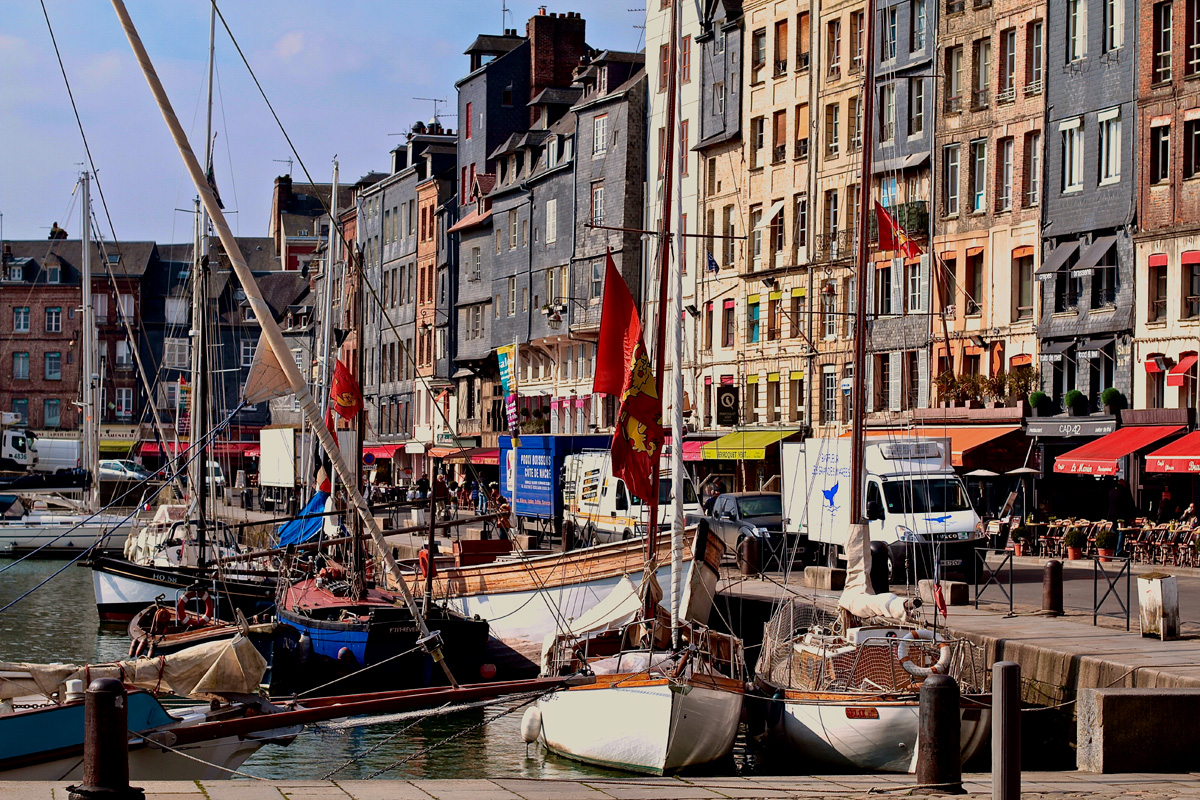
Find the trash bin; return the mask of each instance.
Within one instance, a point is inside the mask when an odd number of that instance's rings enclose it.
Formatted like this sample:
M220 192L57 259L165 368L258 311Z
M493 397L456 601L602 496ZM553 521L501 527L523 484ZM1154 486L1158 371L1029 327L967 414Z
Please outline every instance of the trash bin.
M1177 580L1174 576L1164 573L1153 572L1137 576L1140 623L1142 637L1157 637L1163 640L1179 638L1179 610Z

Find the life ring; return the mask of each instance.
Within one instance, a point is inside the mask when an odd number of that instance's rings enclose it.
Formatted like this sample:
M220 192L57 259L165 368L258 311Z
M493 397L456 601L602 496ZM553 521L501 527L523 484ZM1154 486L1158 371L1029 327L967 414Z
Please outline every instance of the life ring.
M422 549L418 555L418 562L420 570L422 576L436 577L437 573L436 563L431 557L428 549Z
M208 623L213 618L215 610L214 600L205 589L190 590L178 598L176 609L176 619L181 624L186 624L193 619ZM189 611L187 607L191 600L202 600L204 604L204 615L197 615Z
M899 640L897 647L897 656L905 671L915 677L921 678L936 674L948 674L952 653L952 644L946 641L938 640L932 631L922 629L910 631ZM938 661L930 667L925 667L914 664L909 656L909 642L920 640L936 642L940 651Z

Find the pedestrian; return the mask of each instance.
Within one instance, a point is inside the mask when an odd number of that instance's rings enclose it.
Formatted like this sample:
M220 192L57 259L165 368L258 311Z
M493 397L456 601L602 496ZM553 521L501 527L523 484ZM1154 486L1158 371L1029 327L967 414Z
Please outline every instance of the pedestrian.
M1126 480L1122 478L1115 483L1108 496L1108 520L1112 521L1118 532L1118 542L1117 553L1122 552L1124 541L1123 523L1130 523L1138 513Z
M1194 524L1197 520L1197 515L1195 503L1191 502L1181 515L1179 519L1180 522L1186 524Z

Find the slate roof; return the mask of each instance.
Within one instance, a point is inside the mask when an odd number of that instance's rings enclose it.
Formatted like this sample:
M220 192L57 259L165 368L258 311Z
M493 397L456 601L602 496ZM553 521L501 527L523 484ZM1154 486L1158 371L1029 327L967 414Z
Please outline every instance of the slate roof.
M469 55L475 52L484 53L507 53L519 46L525 39L521 36L480 34L464 52L464 55Z
M583 95L583 90L578 87L547 87L537 94L527 105L530 106L551 104L571 106Z
M54 240L44 239L40 240L5 240L4 245L10 247L14 258L30 258L40 265L47 263L48 259L55 257L59 264L69 270L74 280L80 273L82 258L81 239L66 239ZM156 256L156 243L151 241L104 243L104 250L110 255L120 255L120 263L112 265L115 277L139 277L145 274ZM91 268L93 277L107 276L99 242L92 242Z

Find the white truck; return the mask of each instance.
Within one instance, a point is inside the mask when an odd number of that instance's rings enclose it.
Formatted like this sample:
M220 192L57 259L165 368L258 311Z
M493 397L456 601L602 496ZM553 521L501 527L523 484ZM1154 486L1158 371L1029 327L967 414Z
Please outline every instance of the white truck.
M871 540L888 546L893 577L898 582L902 576L929 575L935 553L943 570L972 576L974 547L982 545L983 529L963 484L952 468L949 438L905 437L868 437L864 445L865 486L863 511L869 523ZM781 448L784 530L808 537L810 549L827 565L836 566L843 557L851 519L850 498L851 440L846 437L784 442Z
M263 508L268 509L286 509L287 505L296 494L298 469L297 460L297 430L290 426L281 425L264 427L260 432L259 483Z
M18 426L20 422L20 415L13 412L0 412L0 471L25 472L34 471L38 462L38 455L36 439L30 430Z
M607 450L587 450L565 456L563 470L564 519L573 522L580 543L594 544L633 538L645 534L649 515L649 505L641 498L632 495L624 481L612 475L611 453ZM668 527L673 508L673 483L669 470L660 472L659 505L659 528ZM694 487L690 479L683 482L684 514L695 516L702 513Z

